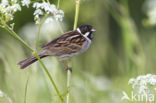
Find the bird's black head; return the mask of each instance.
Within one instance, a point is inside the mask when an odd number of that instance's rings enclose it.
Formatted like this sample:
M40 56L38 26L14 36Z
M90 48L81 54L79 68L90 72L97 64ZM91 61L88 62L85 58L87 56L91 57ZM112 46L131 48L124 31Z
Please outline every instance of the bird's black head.
M95 29L90 25L84 24L86 25L82 25L78 28L82 34L90 39L94 38L93 37L93 32L95 32Z

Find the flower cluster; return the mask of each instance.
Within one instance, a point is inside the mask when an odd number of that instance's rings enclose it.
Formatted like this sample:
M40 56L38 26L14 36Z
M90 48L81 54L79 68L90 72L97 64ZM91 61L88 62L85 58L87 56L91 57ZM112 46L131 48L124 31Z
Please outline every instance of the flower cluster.
M22 5L23 6L27 6L28 8L30 4L30 0L23 0L21 1Z
M47 19L49 20L45 20L50 22L53 18L51 17L53 16L57 19L55 20L59 20L62 21L64 16L64 12L62 10L58 10L54 4L50 4L46 2L42 2L42 3L37 2L33 4L33 8L37 9L34 11L34 19L37 24L41 21L40 20L39 16L44 15L44 13L51 15L53 15Z
M58 20L62 21L64 16L64 12L62 10L58 10L54 4L51 4L47 2L36 2L33 4L33 8L35 8L34 14L32 15L34 15L34 19L37 25L38 24L40 23L40 16L44 15L45 14L50 15L45 21L45 23L48 23L53 21L53 17L57 20ZM21 11L21 6L19 2L21 2L22 6L25 6L29 8L29 6L31 2L30 0L20 0L22 1L14 0L2 0L0 4L0 21L1 25L2 25L12 20L13 20L14 16L14 15L17 11Z
M0 4L0 12L1 16L0 14L1 18L0 21L2 21L2 20L6 22L13 20L13 16L14 17L13 15L18 11L21 11L21 7L17 2L17 0L11 0L11 2L10 4L8 0L2 0L2 2Z
M147 14L148 19L148 23L151 25L156 25L156 5L155 7L156 3L156 0L146 0L145 3L145 11Z
M156 23L156 7L153 7L153 8L149 10L147 14L149 19L149 23L152 25L155 25Z
M147 75L143 75L139 76L135 79L136 78L131 78L128 83L128 84L132 84L132 85L133 91L134 89L137 93L141 94L144 93L145 94L153 92L154 89L155 91L156 88L153 87L156 85L156 75L148 74Z

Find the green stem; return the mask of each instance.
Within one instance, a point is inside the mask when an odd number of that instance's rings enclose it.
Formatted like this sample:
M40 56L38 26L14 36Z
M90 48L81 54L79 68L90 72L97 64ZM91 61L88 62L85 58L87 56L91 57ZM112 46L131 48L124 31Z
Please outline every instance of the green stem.
M80 0L76 0L75 13L75 14L74 27L73 26L74 31L77 27L78 20L79 10L80 4Z
M46 14L43 19L41 23L40 22L39 27L37 37L35 48L36 51L39 43L40 31L42 26L48 15Z
M29 76L26 82L25 90L24 103L26 103L27 91L28 86Z
M57 94L58 94L59 97L62 102L63 103L64 103L64 101L61 95L60 94L58 89L57 88L55 83L54 82L52 77L43 63L35 51L29 47L29 45L17 35L14 31L10 29L8 25L5 25L4 29L9 32L9 34L15 38L16 39L20 41L23 45L29 49L31 50L29 51L32 51L37 59L38 59L40 63L44 69L49 78L51 82L54 87L54 89L55 89Z
M76 7L75 13L75 17L73 29L75 30L77 28L78 18L79 14L80 0L76 0L76 5L75 9ZM70 86L71 76L71 72L69 69L67 72L67 88L69 92ZM66 98L66 103L70 103L69 102L70 95L68 91ZM72 67L72 63L70 59L68 62L68 66L71 67Z
M49 78L56 91L57 94L62 102L63 103L64 103L64 101L58 89L57 88L57 87L53 79L48 70L40 58L35 51L33 53L40 63L44 69L44 70Z
M23 40L11 29L10 29L8 25L5 25L4 29L9 32L9 34L15 38L15 39L19 41L26 47L31 51L33 51L32 47L31 49L30 46Z
M55 83L53 79L48 70L40 58L35 51L33 53L38 60L42 66L44 70L49 78L51 82L54 87L54 89L55 89L57 94L62 102L63 103L64 103L64 101ZM48 15L45 15L45 16L39 26L38 35L37 33L36 47L36 51L37 49L37 48L39 41L40 34L40 30L42 26L42 25L46 19Z
M58 0L57 5L57 9L59 9L60 1L61 0Z
M71 71L69 70L67 70L67 92L68 90L66 98L66 103L70 103L69 102L70 94L69 96L70 87L71 75ZM68 62L68 66L71 67L72 67L72 63L70 59Z
M4 96L7 100L9 103L13 103L12 99L6 94L4 94Z
M50 4L49 0L46 1Z

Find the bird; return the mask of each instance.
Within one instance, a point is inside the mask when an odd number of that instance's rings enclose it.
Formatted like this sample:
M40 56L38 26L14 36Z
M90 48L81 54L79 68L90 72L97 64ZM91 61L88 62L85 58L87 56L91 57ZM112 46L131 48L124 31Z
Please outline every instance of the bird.
M70 69L66 63L65 61L72 58L73 57L86 51L90 46L92 42L93 36L93 32L97 31L90 25L86 24L80 26L75 30L74 30L67 32L47 43L41 46L42 50L38 52L38 55L41 59L48 56L54 56L60 60L67 68L68 69ZM23 69L24 69L38 60L35 56L31 56L19 62L18 64L22 70Z

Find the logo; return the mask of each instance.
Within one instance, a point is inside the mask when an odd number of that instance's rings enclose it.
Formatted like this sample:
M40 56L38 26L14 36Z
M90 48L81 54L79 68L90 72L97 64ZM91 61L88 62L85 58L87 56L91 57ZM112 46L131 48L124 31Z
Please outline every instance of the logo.
M123 95L121 99L122 100L134 101L143 102L144 101L148 102L152 102L156 99L155 98L154 94L145 94L147 93L141 94L136 94L132 91L131 90L131 95L129 95L124 91L122 91L122 95Z

